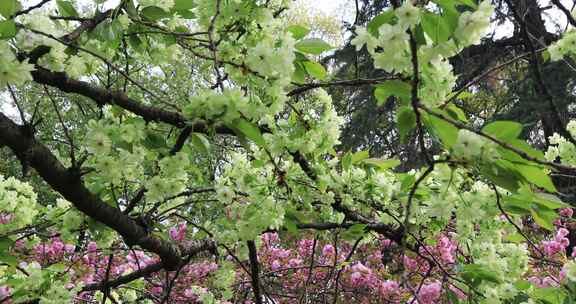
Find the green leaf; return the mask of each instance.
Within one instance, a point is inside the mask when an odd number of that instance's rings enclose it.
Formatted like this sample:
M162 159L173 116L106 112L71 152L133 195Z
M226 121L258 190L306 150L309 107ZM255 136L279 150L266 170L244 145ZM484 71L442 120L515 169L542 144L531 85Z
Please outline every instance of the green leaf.
M407 174L402 178L401 185L401 191L404 192L408 192L410 189L414 184L416 180L415 176L412 174Z
M298 233L298 229L297 225L299 221L297 214L295 211L288 209L286 212L284 219L283 225L289 233L293 235L297 235Z
M454 0L459 3L470 7L476 9L478 7L476 3L472 0Z
M541 227L546 229L550 231L554 231L554 227L553 222L558 218L558 214L554 210L550 209L540 206L532 206L531 214L535 222Z
M14 13L18 12L21 8L21 4L16 0L0 0L0 15L4 16L6 18L10 18Z
M305 39L300 41L295 44L295 47L298 51L309 54L318 55L333 48L332 46L320 39L316 38L308 38L310 39Z
M452 33L451 26L443 16L437 15L429 12L425 12L422 17L422 23L421 23L426 34L433 40L435 44L439 44L443 42L447 41Z
M469 264L463 266L461 275L463 279L469 282L474 286L479 285L482 281L486 281L498 284L502 281L494 274L483 266L475 264Z
M307 73L305 68L302 62L298 62L296 61L294 62L294 66L295 68L294 73L292 76L292 81L298 84L302 84L305 83L306 79L306 75Z
M19 262L17 258L4 252L1 252L0 255L0 262L3 263L7 264L11 266L15 266L18 265Z
M544 159L544 154L541 150L536 150L523 140L519 139L513 139L515 140L511 140L507 141L509 144L524 152L530 156L537 159Z
M459 298L458 297L458 296L453 290L449 289L446 290L447 294L447 297L448 303L455 304L461 303Z
M299 40L305 37L310 31L308 28L300 25L292 25L286 28L286 30L291 33L292 33L292 35L295 40Z
M411 85L407 83L400 80L390 80L376 86L374 93L378 105L382 104L391 96L395 96L405 101L409 101L411 94Z
M458 25L458 21L460 14L456 8L455 5L456 3L452 0L434 0L442 9L442 16L450 28L450 33L454 32Z
M14 245L14 241L6 237L2 237L1 239L0 237L0 253L7 251Z
M48 267L48 270L55 272L63 272L67 270L68 268L65 264L61 263L55 263L57 264L52 264L52 265Z
M141 39L136 35L130 35L128 41L129 44L131 48L140 53L141 53L145 50L143 47L143 43Z
M514 284L514 285L517 289L522 291L525 290L529 289L532 285L531 283L525 280L520 280L515 283Z
M557 192L557 191L549 175L545 172L543 168L539 166L517 164L516 167L520 173L526 180L535 185L545 189L550 192Z
M256 144L261 147L265 147L265 141L261 133L259 128L254 123L250 122L245 119L240 118L235 120L234 121L231 127L241 132L247 138L251 140Z
M512 192L516 192L520 187L521 183L525 180L523 178L516 169L514 165L504 160L498 160L490 164L481 168L481 173L495 184Z
M547 212L557 209L570 207L570 205L563 202L557 197L551 194L543 193L534 193L528 185L523 185L515 194L504 196L502 206L507 212L518 215L529 215L532 213L532 209L537 210L544 210Z
M550 52L548 50L544 50L541 54L542 58L544 62L548 62L550 59Z
M504 141L512 140L518 138L522 131L522 125L519 123L511 121L496 121L487 125L482 128L482 132L490 135Z
M191 136L191 141L194 146L202 151L203 153L208 154L210 153L210 143L208 139L203 135L205 134L197 133L193 133Z
M561 289L557 287L548 287L546 288L535 288L530 295L532 298L540 300L548 304L563 304L566 297L565 292Z
M296 51L294 53L296 57L295 60L296 62L300 62L309 61L309 60L306 56L306 55L300 52Z
M298 228L296 223L290 219L286 218L284 220L284 225L283 225L289 233L293 235L297 235L298 233Z
M6 20L4 21L0 21L0 39L4 40L7 39L13 38L16 34L17 33L17 29L14 21L10 20Z
M349 241L355 241L360 238L360 237L366 233L365 228L368 226L365 224L355 224L350 227L344 232L342 234L343 239Z
M351 160L352 164L356 164L368 158L369 156L369 151L365 150L361 151L359 151L353 154L352 155Z
M146 137L144 141L144 146L148 148L153 150L165 148L167 147L166 142L166 140L161 136L151 131L147 131L147 133Z
M173 12L177 14L184 19L195 19L196 17L195 13L193 11L187 10L176 10Z
M134 18L138 17L138 13L136 8L133 2L134 1L126 1L124 7L129 16Z
M175 0L174 3L174 7L172 7L176 10L189 10L195 8L194 1L190 0Z
M123 28L117 18L113 20L107 20L101 23L96 27L95 32L99 39L100 40L108 45L108 47L116 48L120 46L121 40L123 36Z
M350 152L348 152L342 157L341 162L342 168L344 171L348 171L350 168L352 164L352 153Z
M517 233L513 233L506 235L504 238L506 241L519 244L525 242L526 240L521 234Z
M422 28L421 24L419 24L415 26L414 37L417 43L417 46L422 46L427 44L427 43L423 28Z
M367 31L373 35L377 37L379 36L379 28L384 24L390 24L393 19L395 18L395 14L393 10L389 10L382 13L375 17L368 23L367 27Z
M456 143L458 136L458 129L451 124L441 119L431 115L425 115L424 122L429 131L439 139L448 150ZM441 113L446 116L448 115L444 112Z
M60 15L66 17L78 17L78 13L70 1L58 0L56 2L58 9Z
M542 151L537 150L533 148L523 140L519 139L514 139L512 140L507 140L506 142L517 149L525 153L529 156L534 158L544 160L544 155ZM517 164L536 165L533 163L525 159L515 152L510 150L503 147L498 146L497 150L504 160L505 159L513 163Z
M366 164L367 164L379 167L382 170L393 168L401 164L401 161L397 159L385 159L369 158L362 161Z
M504 210L508 213L522 216L531 214L531 210L529 202L525 200L520 198L516 194L511 196L504 196L502 206Z
M557 197L554 195L546 193L533 193L533 196L534 202L547 208L552 209L567 208L571 207L570 205L562 201Z
M142 9L141 14L143 17L153 22L170 16L170 14L159 7L155 6L149 6Z
M397 125L400 137L400 142L405 144L408 135L416 126L416 116L412 107L408 106L403 106L398 109L396 117Z
M304 61L303 64L308 74L313 77L319 80L325 80L326 78L326 71L324 67L319 63L312 61Z
M468 122L466 115L463 110L459 108L455 105L451 103L446 107L446 111L453 119L458 120L465 123Z

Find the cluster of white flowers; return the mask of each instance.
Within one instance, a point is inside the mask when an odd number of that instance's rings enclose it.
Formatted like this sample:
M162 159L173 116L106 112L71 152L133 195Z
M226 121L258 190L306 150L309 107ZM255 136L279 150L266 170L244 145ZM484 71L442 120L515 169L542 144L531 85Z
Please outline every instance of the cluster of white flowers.
M35 69L33 65L28 63L28 60L18 61L16 57L9 44L4 41L0 41L0 89L8 84L19 85L32 80L30 72Z
M575 282L576 282L576 262L573 260L569 261L563 266L564 273L565 271L566 276L570 281Z
M20 22L26 27L19 31L15 38L19 49L25 51L29 51L41 45L50 47L50 52L39 59L38 64L51 70L61 72L66 71L72 78L78 78L85 75L99 65L98 59L88 53L80 51L77 55L71 55L66 52L67 46L46 36L31 32L28 28L34 30L56 37L63 35L62 26L57 27L46 15L36 11L34 14L20 16ZM83 46L91 49L95 44L89 42L90 46Z
M279 204L274 195L279 190L277 184L273 166L269 164L260 167L248 159L244 153L232 153L228 164L224 165L222 176L217 179L215 187L217 193L216 197L226 212L227 219L215 224L212 229L222 230L221 241L227 242L253 239L267 229L277 229L283 224L285 211L283 204ZM241 195L237 196L232 189L236 189ZM264 157L266 155L257 153L258 157Z
M440 43L433 43L432 39L426 36L426 43L418 48L419 67L422 73L422 82L419 94L421 100L428 105L435 106L443 102L455 85L456 79L448 59L456 54L466 46L479 43L489 26L493 8L488 1L482 1L476 11L461 13L458 26L455 31L454 37ZM403 5L394 11L397 21L393 24L382 24L378 30L379 36L375 37L364 28L358 27L356 31L356 36L351 42L359 51L365 44L368 52L372 55L375 67L389 72L404 73L410 73L412 69L411 55L409 49L407 29L411 28L420 23L421 9L412 5L411 1L405 1ZM376 52L377 47L381 47L384 51Z
M375 67L382 69L388 72L394 72L402 73L411 71L412 66L411 65L410 56L408 50L408 35L405 28L399 25L401 24L392 25L384 24L379 29L379 45L384 46L384 51L373 55Z
M490 1L484 1L479 4L478 10L472 12L463 12L460 16L458 22L458 26L455 31L455 36L458 40L460 44L465 46L478 44L489 28L490 24L490 17L492 16L494 9L490 3Z
M77 234L79 229L86 219L86 216L72 206L72 204L66 200L58 197L55 205L48 205L44 211L44 217L58 226L59 238L66 242L72 242L77 239Z
M566 32L561 39L555 42L549 46L548 51L550 55L550 61L557 61L561 60L564 56L576 54L576 30L573 29Z
M514 283L521 280L528 269L529 253L525 244L502 243L500 237L495 237L492 235L489 240L479 241L473 243L471 249L474 259L474 264L482 266L482 268L500 281L501 283L484 280L481 284L478 289L483 292L486 298L483 303L504 303L505 300L514 298L519 292Z
M190 119L200 118L210 120L217 120L230 123L239 118L243 115L249 118L257 118L266 108L260 103L252 102L247 98L243 96L242 92L238 89L226 89L223 93L219 93L212 90L206 90L192 97L189 103L183 110L185 116Z
M90 158L86 163L96 169L97 174L88 174L86 181L91 190L98 192L102 186L107 184L120 185L122 181L138 182L144 180L145 168L141 165L148 160L153 160L157 158L157 153L146 148L143 144L149 139L146 135L146 126L143 120L134 118L129 118L120 123L117 118L112 115L106 110L106 117L98 121L92 120L88 122L88 131L84 138L86 151L90 153ZM180 153L163 158L158 164L160 175L152 177L146 182L147 196L150 200L155 201L177 194L184 189L188 176L183 170L187 169L190 162L188 157Z
M342 126L344 122L343 118L339 116L333 106L331 97L323 89L317 89L305 100L294 104L293 107L299 109L300 115L295 113L287 119L281 119L276 122L277 127L273 133L265 134L264 137L269 144L271 150L275 153L280 153L286 148L291 151L300 151L304 153L316 153L320 154L325 153L331 150L333 146L340 143L339 139ZM265 118L269 124L273 124L274 120L273 116L268 115Z
M406 50L408 37L406 30L416 25L420 22L420 9L416 7L409 1L405 1L403 5L395 11L398 21L396 25L384 24L378 29L379 33L379 37L377 38L370 34L365 28L359 27L356 28L356 37L351 40L351 44L355 46L358 52L365 44L370 54L374 55L374 50L379 46L383 47L386 50L390 50L389 54L394 54L394 50L399 51Z
M38 298L40 304L70 303L83 286L82 282L75 284L73 288L67 288L70 279L69 275L61 273L57 270L48 268L43 269L39 263L34 261L30 263L22 262L19 266L23 272L17 272L5 279L11 279L19 281L25 281L25 284L19 284L12 294L12 300L16 303L23 303Z
M266 77L284 79L290 80L294 71L293 62L295 58L294 51L294 47L295 41L289 33L282 36L280 42L280 47L276 47L279 41L275 41L272 37L267 37L260 41L253 47L248 50L248 54L246 58L246 63L250 69L257 72L261 75Z
M420 8L413 6L412 1L408 0L403 3L402 6L395 10L395 13L398 18L398 24L402 27L406 29L411 28L419 24L420 20Z
M458 158L467 160L484 158L485 159L489 159L498 154L495 151L496 145L492 142L484 138L477 134L465 129L459 129L457 141L452 148L453 155Z
M37 196L32 187L27 183L22 182L12 177L6 179L0 174L0 233L10 231L18 228L22 228L32 223L38 213L36 202Z
M446 100L446 96L452 92L452 89L456 83L456 77L453 73L453 68L446 58L438 57L430 61L430 65L425 66L423 69L422 77L424 85L419 89L419 95L423 103L434 106L438 105Z
M154 6L159 7L165 11L170 11L174 5L174 0L138 0L139 4L143 7Z
M149 60L151 64L158 66L169 63L177 63L181 61L184 55L180 46L176 44L167 45L163 43L155 41L149 42L149 49L150 57L146 54L139 55Z
M558 157L563 164L572 165L576 165L576 148L573 144L563 137L556 133L549 138L550 145L547 150L545 154L545 158L549 161L555 161ZM576 120L572 120L567 124L566 129L570 133L572 137L576 138Z
M168 156L159 161L160 174L153 177L148 180L145 185L147 192L147 199L150 201L159 201L171 196L177 195L178 194L185 190L188 179L188 175L187 171L190 165L189 155L183 152L179 152L172 156Z
M374 54L374 51L376 47L378 47L379 42L377 38L370 34L366 29L366 28L361 27L357 27L355 31L356 33L356 37L351 40L351 44L355 46L356 50L356 51L360 51L365 44L367 49L370 54Z

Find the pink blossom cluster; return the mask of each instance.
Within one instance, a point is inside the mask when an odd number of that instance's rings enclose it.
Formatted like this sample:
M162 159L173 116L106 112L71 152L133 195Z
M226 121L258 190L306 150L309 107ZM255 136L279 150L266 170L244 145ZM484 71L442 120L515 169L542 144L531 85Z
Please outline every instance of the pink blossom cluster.
M431 283L423 285L418 293L417 297L418 301L419 304L432 304L437 303L441 295L442 291L442 285L440 282L436 281Z
M36 257L36 261L40 262L44 264L54 263L60 261L65 258L65 256L69 257L73 254L75 250L75 246L69 244L65 244L57 237L53 237L50 242L43 242L36 245L33 248Z
M184 241L187 228L187 227L186 223L182 223L174 227L170 228L169 230L169 234L172 239L176 241Z
M442 273L446 271L456 273L456 265L466 260L450 233L439 233L432 244L418 246L416 253L412 250L400 250L401 246L386 238L379 238L374 241L356 244L319 238L304 238L298 239L288 236L282 238L276 233L264 233L261 238L258 254L262 283L281 292L272 298L279 304L294 304L299 302L303 289L311 297L310 301L322 302L337 292L341 302L360 303L404 303L429 304L441 302L448 289L462 299L466 299L466 293L452 284ZM159 262L158 258L150 256L141 250L132 249L116 244L109 248L101 248L94 242L90 241L80 248L63 242L59 237L53 236L27 250L22 241L17 242L12 250L27 262L39 262L44 268L56 263L65 264L73 282L81 282L85 285L111 280ZM200 303L200 295L207 290L214 292L215 273L219 270L218 260L200 255L178 270L168 273L161 271L144 278L146 296L156 302L177 303ZM251 275L245 270L250 268L249 262L231 254L234 250L221 257L237 265L234 283L231 287L234 295L245 297L232 302L251 303ZM564 277L562 270L552 264L533 265L528 281L538 287L556 286ZM561 260L569 243L569 230L560 226L555 233L553 239L541 241L540 248L550 259ZM187 225L181 222L168 231L170 238L178 242L186 243ZM95 291L80 293L77 298L83 301L94 301ZM0 299L11 294L11 286L0 286ZM564 217L571 216L571 208L561 212ZM429 261L437 261L442 267L442 271L434 264Z
M0 212L0 224L9 224L13 219L13 214L9 213L2 212L1 214Z
M445 235L438 235L436 243L434 246L423 246L420 250L421 255L432 255L438 258L442 263L446 264L453 264L457 261L455 259L455 255L457 248L457 246L455 242Z
M559 228L553 240L547 241L542 241L542 246L543 250L548 257L551 257L560 252L564 252L565 249L570 243L569 239L565 237L570 233L567 229L563 228Z

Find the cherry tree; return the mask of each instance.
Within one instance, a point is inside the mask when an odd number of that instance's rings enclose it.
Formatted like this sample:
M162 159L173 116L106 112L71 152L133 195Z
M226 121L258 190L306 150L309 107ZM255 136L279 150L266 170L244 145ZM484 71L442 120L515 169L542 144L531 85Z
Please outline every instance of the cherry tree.
M546 151L538 150L521 137L522 123L499 120L478 128L454 102L464 94L475 94L474 84L506 64L496 66L458 89L450 59L482 40L491 26L494 9L490 1L438 0L427 4L396 1L364 27L356 26L351 43L357 51L368 51L376 68L386 72L386 78L334 79L317 57L334 50L329 44L310 35L308 27L286 23L288 0L121 0L114 8L97 1L43 0L32 5L15 0L0 1L0 96L15 109L0 113L1 170L0 181L0 303L571 303L576 295L576 270L570 238L573 212L557 188L550 174L574 175L576 168L576 122L570 121L551 137ZM340 151L341 128L348 117L337 114L326 86L373 86L377 100L395 99L396 126L401 138L414 133L424 166L408 171L399 169L400 160L372 155L369 150ZM576 51L574 20L562 3L555 3L569 18L569 30L546 48L535 48L507 63L531 57L534 73L543 77L538 62L566 60ZM511 1L508 9L517 14Z

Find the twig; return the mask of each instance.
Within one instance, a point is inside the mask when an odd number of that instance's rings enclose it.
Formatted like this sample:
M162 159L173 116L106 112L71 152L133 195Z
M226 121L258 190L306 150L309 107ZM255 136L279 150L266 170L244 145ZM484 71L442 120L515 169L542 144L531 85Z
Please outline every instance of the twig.
M364 79L360 78L348 80L340 80L329 82L323 82L311 83L300 86L294 89L287 93L287 96L293 96L301 94L312 89L323 87L340 86L347 86L368 85L372 85L381 83L390 80L399 79L395 76L389 76L385 77L370 79Z
M57 115L59 121L62 126L65 135L70 145L70 154L71 162L73 167L76 166L75 155L74 148L75 148L73 140L64 122L57 105L56 102L53 97L49 92L46 86L44 85L43 87L45 92L51 101L52 104Z
M510 224L514 226L518 233L524 237L529 244L530 245L541 255L541 259L545 257L545 255L538 246L533 243L533 242L522 230L510 217L508 213L504 210L501 204L501 197L499 192L494 184L490 184L490 185L494 192L496 196L496 203L500 211L505 217Z
M334 289L334 293L333 304L336 304L338 299L338 291L339 279L342 272L344 268L342 266L337 273L335 278ZM356 241L350 251L345 260L345 262L349 262L353 255L356 249L360 242L363 238L363 236L360 236ZM337 260L337 256L335 259Z
M51 1L52 0L42 0L41 2L24 10L17 12L10 16L8 19L13 19L18 16L29 13L30 12L35 9L42 7L45 4Z

